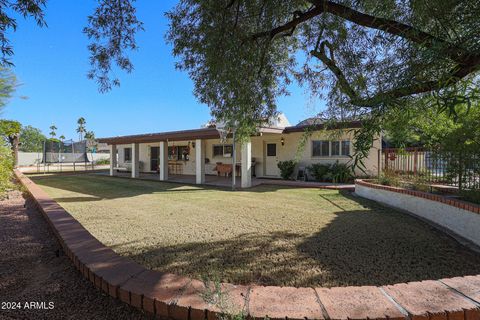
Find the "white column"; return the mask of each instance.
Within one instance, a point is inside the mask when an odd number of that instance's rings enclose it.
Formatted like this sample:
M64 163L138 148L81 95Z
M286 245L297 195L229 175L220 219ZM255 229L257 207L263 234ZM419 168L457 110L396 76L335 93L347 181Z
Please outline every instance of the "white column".
M251 178L252 174L251 169L251 141L249 140L247 141L242 143L241 152L241 187L244 188L248 188L252 186L252 182Z
M204 184L205 182L205 147L202 139L196 139L195 146L196 168L196 184Z
M114 176L115 174L115 169L117 166L117 149L116 145L110 145L110 176Z
M137 143L132 143L131 149L132 151L132 157L131 162L132 166L131 177L134 178L138 178L139 176L139 144Z
M160 142L159 155L160 159L159 164L160 180L163 181L167 181L168 179L168 142L166 141L162 141Z

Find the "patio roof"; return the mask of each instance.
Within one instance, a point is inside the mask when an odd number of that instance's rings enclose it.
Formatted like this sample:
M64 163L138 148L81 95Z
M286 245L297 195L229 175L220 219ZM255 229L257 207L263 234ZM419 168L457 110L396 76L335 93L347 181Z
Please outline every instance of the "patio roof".
M216 128L201 128L195 129L144 134L109 137L97 139L100 143L115 144L142 143L165 141L180 141L200 139L219 139L220 137ZM307 130L322 130L326 127L324 123L313 125L300 125L283 128L269 127L263 127L259 128L259 133L286 134L297 132L303 132ZM339 123L332 127L328 127L331 129L350 128L361 128L361 121L351 121Z
M143 143L165 141L181 141L199 139L219 139L220 137L216 128L201 128L199 129L184 130L178 131L174 131L155 133L132 135L101 138L97 140L101 143L114 144ZM265 127L259 129L259 133L267 133L280 134L283 132L283 128L271 128Z

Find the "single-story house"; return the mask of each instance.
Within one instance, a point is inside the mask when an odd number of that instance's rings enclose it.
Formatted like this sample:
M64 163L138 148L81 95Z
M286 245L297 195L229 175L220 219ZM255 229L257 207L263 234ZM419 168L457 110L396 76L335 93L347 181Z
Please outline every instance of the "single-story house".
M232 147L232 138L228 137L226 143L221 143L219 134L215 127L206 127L197 129L101 138L99 142L109 144L111 157L110 166L110 174L115 175L118 170L123 168L128 170L134 178L139 176L139 172L158 173L160 180L168 180L168 175L193 175L197 184L205 183L205 175L215 175L226 172L231 174L233 170ZM351 160L349 156L353 154L353 131L361 127L361 122L357 121L342 123L336 130L332 129L327 131L322 123L315 124L312 119L307 119L294 126L290 126L286 117L281 114L278 120L267 126L258 128L257 133L250 140L236 146L235 174L241 176L241 187L251 187L251 177L278 178L280 174L277 162L298 159L295 175L299 169L305 169L313 163L333 163L337 161L345 163ZM374 175L378 172L378 155L381 149L381 136L374 140L365 164L367 174ZM304 145L303 150L298 151L300 143ZM305 135L307 129L309 134Z

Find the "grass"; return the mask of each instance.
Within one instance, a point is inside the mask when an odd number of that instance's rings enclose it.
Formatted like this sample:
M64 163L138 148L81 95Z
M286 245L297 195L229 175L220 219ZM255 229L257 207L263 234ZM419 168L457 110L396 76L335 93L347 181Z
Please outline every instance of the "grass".
M120 254L129 257L150 268L199 278L214 275L225 281L241 284L252 283L267 285L310 286L379 285L480 273L480 256L459 244L451 238L409 215L333 190L260 186L244 191L233 192L221 189L109 177L97 175L81 175L51 176L32 176L33 180L77 219L97 238Z

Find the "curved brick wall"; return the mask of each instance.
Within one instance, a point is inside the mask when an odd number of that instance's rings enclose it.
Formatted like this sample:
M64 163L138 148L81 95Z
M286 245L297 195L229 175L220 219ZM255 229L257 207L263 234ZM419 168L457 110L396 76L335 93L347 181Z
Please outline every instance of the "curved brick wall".
M309 288L246 286L238 286L226 283L222 285L236 311L242 310L252 319L263 319L267 316L272 319L393 319L411 318L413 320L433 319L458 320L480 320L480 275L447 279L405 283L379 287L369 286L359 287ZM27 189L52 228L67 255L83 275L98 288L123 301L150 313L179 320L216 320L219 311L215 306L205 303L199 294L205 290L203 282L181 276L149 270L127 258L121 257L93 237L85 228L35 184L21 173L16 171L17 178Z

